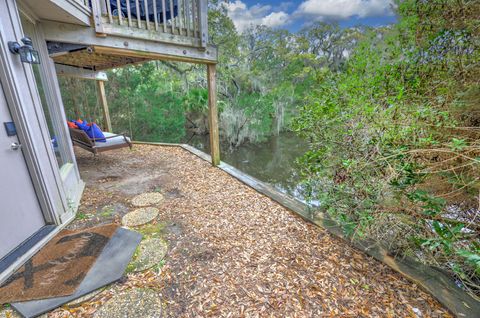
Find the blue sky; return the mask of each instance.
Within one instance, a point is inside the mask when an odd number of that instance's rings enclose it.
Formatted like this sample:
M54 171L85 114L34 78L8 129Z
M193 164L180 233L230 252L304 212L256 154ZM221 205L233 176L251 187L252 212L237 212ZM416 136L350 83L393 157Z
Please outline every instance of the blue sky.
M391 24L395 22L396 18L393 11L393 0L287 0L283 1L265 0L230 0L226 5L229 15L232 19L240 32L251 25L265 25L276 28L285 28L293 32L297 31L304 26L316 21L334 21L339 23L343 27L348 27L358 25L378 26Z

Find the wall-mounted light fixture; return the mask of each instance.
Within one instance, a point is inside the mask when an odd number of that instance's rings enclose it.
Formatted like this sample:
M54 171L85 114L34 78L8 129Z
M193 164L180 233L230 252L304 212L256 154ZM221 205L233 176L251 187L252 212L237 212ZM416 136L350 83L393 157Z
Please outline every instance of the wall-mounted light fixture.
M40 64L40 60L38 51L33 48L33 44L31 38L25 37L20 40L25 45L21 46L18 42L9 41L8 44L9 50L14 54L19 54L22 62L30 64Z

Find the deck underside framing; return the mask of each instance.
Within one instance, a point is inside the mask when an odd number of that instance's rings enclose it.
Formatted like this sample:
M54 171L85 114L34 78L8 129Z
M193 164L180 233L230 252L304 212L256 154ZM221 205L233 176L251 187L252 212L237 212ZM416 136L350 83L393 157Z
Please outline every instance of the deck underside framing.
M96 53L112 56L112 59L120 57L138 60L136 62L152 60L166 60L184 62L199 64L217 64L217 49L210 45L206 49L181 45L176 43L160 42L141 39L137 39L126 36L113 35L103 36L99 36L93 28L58 22L46 21L42 21L42 25L44 32L46 41L66 43L79 44L94 47ZM116 64L109 68L121 66Z

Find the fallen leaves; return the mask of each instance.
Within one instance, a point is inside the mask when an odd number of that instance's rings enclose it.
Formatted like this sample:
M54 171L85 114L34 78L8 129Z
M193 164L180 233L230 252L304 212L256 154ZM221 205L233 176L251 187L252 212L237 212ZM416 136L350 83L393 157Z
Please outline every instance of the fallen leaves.
M124 282L100 295L83 309L69 314L78 317L88 317L89 313L117 289L140 287L158 289L167 309L167 315L173 317L417 317L452 317L433 298L384 265L357 251L344 242L333 237L323 230L307 223L283 207L183 149L174 147L137 146L134 151L122 150L115 154L101 154L107 165L116 159L117 175L128 178L151 171L163 176L158 185L164 193L175 190L180 195L165 199L159 207L159 221L179 224L180 230L168 232L166 237L170 248L165 266L158 273L148 272L129 275ZM106 182L97 187L90 172L86 188L105 200L113 196L102 195L112 187ZM101 160L92 164L82 152L78 159L81 169L102 169ZM109 182L123 182L118 178Z

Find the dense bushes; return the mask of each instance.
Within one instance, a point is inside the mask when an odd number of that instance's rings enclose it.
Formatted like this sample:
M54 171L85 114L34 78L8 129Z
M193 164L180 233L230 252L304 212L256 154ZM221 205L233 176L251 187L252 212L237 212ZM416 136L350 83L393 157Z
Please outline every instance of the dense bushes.
M321 83L308 98L293 126L298 132L312 141L312 148L300 161L306 182L315 198L323 202L323 208L344 227L346 234L354 238L374 238L398 254L413 256L424 262L441 267L453 273L465 288L478 296L480 291L480 137L479 30L475 24L480 13L478 1L417 1L399 1L400 22L391 28L372 30L362 39L342 71L325 73L321 79Z

